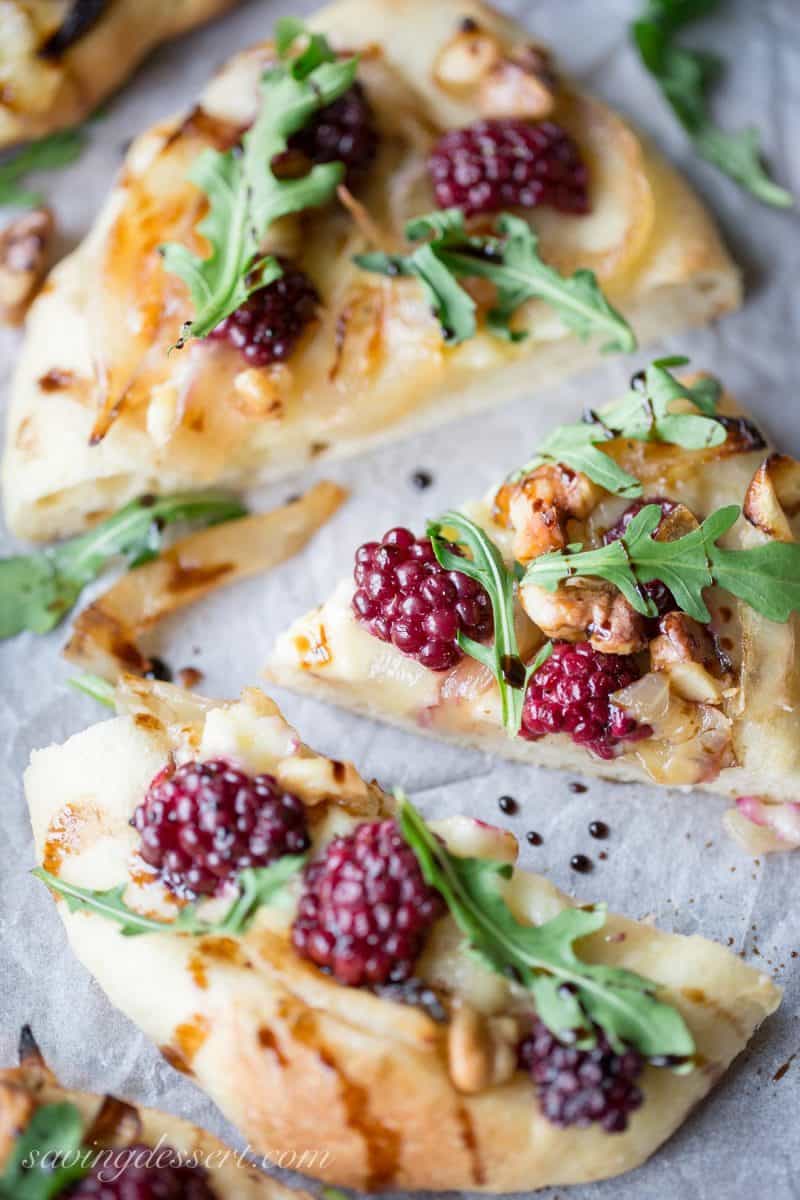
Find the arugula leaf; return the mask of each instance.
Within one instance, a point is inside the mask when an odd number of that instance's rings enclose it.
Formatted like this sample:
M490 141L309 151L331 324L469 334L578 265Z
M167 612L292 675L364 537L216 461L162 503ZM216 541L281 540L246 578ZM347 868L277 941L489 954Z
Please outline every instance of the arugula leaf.
M83 693L106 707L116 709L115 690L114 685L102 677L91 673L84 673L71 678L67 681L74 689Z
M158 556L165 527L176 522L190 521L211 525L244 516L247 511L239 501L221 492L179 493L162 497L146 496L130 503L89 531L53 547L25 556L16 556L0 560L0 639L11 637L24 630L42 634L52 630L77 601L83 588L97 577L109 560L122 555L133 568Z
M530 664L524 664L520 656L515 626L515 605L516 577L506 566L500 553L485 531L462 513L450 510L438 521L429 523L427 529L437 561L446 570L456 570L479 582L486 590L491 600L494 624L494 637L491 645L480 643L459 632L457 640L462 650L488 669L496 680L500 694L503 725L512 737L518 733L521 724L523 703L530 679L550 655L553 646L549 642L544 645ZM469 550L471 557L460 556L452 548L452 541L444 536L444 531L454 529L458 536L457 544Z
M644 371L641 390L632 387L626 396L596 412L591 410L581 423L557 427L543 442L537 454L513 475L512 479L522 478L544 463L559 462L583 473L608 492L631 498L642 495L641 483L596 446L612 438L669 443L691 450L705 449L723 444L727 436L727 429L716 416L718 403L722 390L718 380L705 378L692 385L683 384L671 374L669 367L685 366L689 360L680 356L655 361ZM691 404L698 412L685 412L686 404Z
M84 1121L76 1106L68 1102L58 1102L43 1105L37 1108L27 1126L16 1140L0 1179L0 1200L48 1200L60 1194L71 1184L88 1174L89 1167L80 1159L83 1149ZM62 1165L57 1165L60 1158Z
M195 936L218 935L240 936L246 932L261 906L267 904L303 866L306 860L306 855L286 855L267 867L245 869L236 877L240 892L220 921L208 922L197 917L197 903L186 905L173 921L164 921L148 917L127 906L124 900L127 882L106 890L95 890L68 883L42 868L36 868L31 872L65 900L70 911L87 911L119 923L121 935L131 937L146 934L181 934Z
M778 207L790 207L795 203L791 193L775 184L765 172L761 159L758 131L750 128L734 133L726 133L716 127L708 114L707 99L709 90L722 71L723 64L716 55L675 46L674 38L686 25L718 9L718 0L649 0L644 13L631 27L632 36L644 65L657 81L665 97L688 134L697 153L763 202Z
M77 127L59 131L32 142L0 160L0 205L32 208L43 204L43 197L40 192L27 189L21 185L21 179L33 172L59 168L70 164L79 157L85 148L88 138L85 127Z
M336 100L354 83L358 60L337 61L324 40L316 36L298 58L268 70L262 78L260 115L242 140L241 150L218 151L207 148L193 163L188 176L209 198L209 212L196 227L212 246L208 257L199 258L180 242L161 246L165 269L179 276L188 286L195 311L194 319L186 323L176 346L183 346L187 338L204 338L255 291L280 277L282 271L275 257L261 253L260 247L272 223L288 214L328 203L344 175L344 165L337 162L315 165L305 176L293 179L279 179L271 168L275 159L286 151L289 138L306 125L315 112ZM286 54L302 29L291 20L278 26L278 44Z
M456 923L482 961L500 975L511 975L532 992L539 1018L562 1040L594 1041L591 1023L601 1028L617 1052L632 1044L647 1058L677 1058L683 1062L694 1053L694 1041L678 1010L655 997L659 985L623 968L583 962L575 952L574 942L602 928L606 919L605 909L596 906L591 910L568 908L538 927L518 922L502 894L502 881L513 877L512 865L455 855L436 837L408 799L398 792L400 831L416 855L426 881L442 894Z
M703 589L715 583L773 622L785 623L793 612L800 612L800 544L771 541L753 548L730 550L716 544L741 515L740 507L731 504L715 511L695 530L674 541L656 541L652 535L661 520L661 509L657 504L648 504L633 518L624 536L608 545L584 552L580 546L540 556L530 564L521 583L538 585L554 593L562 580L580 575L605 579L617 586L635 610L648 616L657 616L656 606L641 586L657 579L670 588L678 608L702 623L712 619L703 597Z
M510 322L522 303L538 298L554 310L569 329L583 339L600 332L608 339L602 350L632 351L637 347L636 337L624 317L609 304L592 271L580 270L566 278L544 263L538 252L538 238L525 220L506 213L497 218L497 236L476 236L467 234L462 210L452 209L425 215L408 223L405 234L411 243L430 238L406 257L375 252L356 256L354 261L365 270L391 276L407 276L419 278L448 344L457 345L476 334L475 302L458 280L484 277L497 288L497 303L488 315L487 326L494 335L513 341L523 340L528 334L513 329Z

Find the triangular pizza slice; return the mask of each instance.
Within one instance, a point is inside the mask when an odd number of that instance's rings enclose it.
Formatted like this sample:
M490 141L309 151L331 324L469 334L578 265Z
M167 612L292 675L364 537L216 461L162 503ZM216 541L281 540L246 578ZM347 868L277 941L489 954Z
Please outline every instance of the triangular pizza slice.
M793 802L800 763L799 548L800 464L770 449L763 435L709 376L681 381L672 371L676 360L660 360L635 377L625 397L556 430L484 498L413 532L400 526L357 549L350 575L321 606L296 622L278 641L267 670L271 680L408 728L538 765L673 786L696 786L733 796Z
M265 695L251 688L237 703L211 702L168 685L129 678L116 690L117 716L34 755L25 780L42 880L51 889L74 951L115 1003L219 1104L257 1153L338 1184L361 1189L526 1191L615 1176L644 1162L690 1113L781 1000L773 980L725 948L696 936L684 937L574 901L542 877L515 868L517 841L509 832L463 816L428 824L409 801L365 782L353 767L309 750Z
M5 509L13 532L38 539L68 534L143 492L221 483L238 486L279 478L321 458L344 455L542 386L594 360L602 349L622 349L719 316L739 304L740 280L709 217L685 183L621 117L558 74L549 53L522 28L475 0L340 0L310 21L313 35L290 17L277 24L276 38L238 55L216 76L190 112L161 122L135 141L98 223L82 246L57 267L31 313L11 405L4 473Z

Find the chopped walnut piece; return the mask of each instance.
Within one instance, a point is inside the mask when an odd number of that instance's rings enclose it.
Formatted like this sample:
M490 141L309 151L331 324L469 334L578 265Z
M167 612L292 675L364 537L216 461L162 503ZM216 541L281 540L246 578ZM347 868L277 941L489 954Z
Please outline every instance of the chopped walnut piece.
M493 33L474 22L462 25L441 50L434 65L434 81L444 90L474 102L481 116L488 118L515 118L539 120L549 116L554 107L558 83L549 54L543 47L531 44L507 48Z
M637 652L647 646L647 618L636 611L614 585L601 581L580 578L560 585L554 593L537 585L523 584L520 590L520 602L529 618L547 637L572 642L589 641L593 648L603 653L628 654Z
M26 214L11 222L0 234L0 320L7 324L16 325L22 322L45 274L48 252L54 228L53 214L47 209L39 209Z
M485 1017L468 1004L462 1002L453 1013L448 1032L448 1061L450 1077L458 1090L467 1094L473 1094L509 1080L516 1069L517 1063L516 1045L519 1035L517 1023L513 1017Z
M524 564L544 553L554 550L563 550L570 540L567 533L567 522L571 519L583 520L588 517L603 495L603 491L585 475L559 463L542 465L517 482L505 484L498 492L494 500L493 517L498 523L514 530L513 552L518 561Z

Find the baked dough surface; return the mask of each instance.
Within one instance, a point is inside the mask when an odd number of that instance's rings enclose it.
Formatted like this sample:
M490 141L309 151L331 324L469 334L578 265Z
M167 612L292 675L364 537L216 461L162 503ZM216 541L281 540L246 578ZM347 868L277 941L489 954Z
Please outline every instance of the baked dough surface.
M264 908L244 938L121 937L113 923L57 904L73 949L111 999L210 1094L259 1154L330 1150L330 1160L308 1169L329 1182L360 1188L522 1191L614 1176L645 1162L716 1082L762 1020L778 1006L780 992L768 978L725 949L701 938L673 935L613 914L602 931L581 942L582 956L634 969L659 983L689 1024L697 1046L697 1068L685 1076L648 1066L642 1078L646 1100L623 1135L551 1126L540 1114L530 1081L522 1074L476 1095L459 1094L448 1073L444 1028L422 1011L358 989L346 989L295 956L288 940L291 905ZM309 751L266 696L252 689L236 704L207 703L169 686L134 681L121 689L124 714L33 755L25 782L39 860L68 881L102 889L131 877L127 903L152 913L159 905L156 886L140 882L130 817L151 779L170 756L227 756L252 772L269 771L307 803L316 850L335 833L388 812L391 800L374 785L365 784L350 765L333 763ZM486 1015L504 1011L510 985L466 956L455 928L448 917L436 926L416 970L453 1003L467 1002ZM456 853L514 860L517 845L509 834L463 817L435 825ZM539 876L516 872L506 897L519 917L539 924L575 902Z
M45 48L56 33L66 26L71 11L88 5L77 0L0 0L0 147L36 138L81 122L107 96L123 82L148 52L160 43L189 30L232 7L234 0L109 0L95 21L60 53L47 53Z
M185 1161L193 1159L207 1166L210 1183L220 1200L289 1200L293 1197L310 1200L307 1194L290 1190L239 1159L231 1149L206 1131L175 1116L141 1106L131 1106L133 1110L125 1116L126 1130L130 1132L130 1119L138 1119L139 1127L133 1138L122 1145L139 1144L155 1148L167 1146L179 1153ZM0 1071L0 1176L17 1140L37 1110L41 1106L67 1102L79 1109L88 1131L107 1097L64 1088L42 1061L26 1061L19 1067ZM116 1170L112 1160L109 1171Z
M283 220L270 231L268 248L293 258L311 276L323 300L320 316L285 364L247 370L240 353L224 343L196 342L167 355L191 309L184 283L165 272L156 248L165 241L185 241L203 253L195 227L202 213L201 194L186 178L187 167L205 146L229 146L256 114L258 78L274 52L267 42L237 56L213 79L193 111L165 121L138 137L95 228L77 251L57 266L32 310L13 389L3 479L7 523L17 535L41 539L72 533L139 493L221 483L238 487L279 478L321 458L343 456L529 391L596 360L598 345L580 343L537 301L522 313L532 337L516 347L483 331L459 347L446 347L417 283L368 274L353 265L352 255L372 247L363 225L340 205ZM611 300L625 311L643 341L707 321L738 306L740 279L707 213L680 177L618 115L565 81L552 116L572 131L589 163L593 213L580 219L543 208L530 213L545 258L565 270L592 266ZM435 207L424 160L439 131L477 118L477 101L456 97L437 80L439 57L466 17L473 20L504 56L523 53L530 35L474 0L340 0L313 19L338 48L363 52L359 72L375 110L381 137L379 155L357 195L386 248L401 248L405 220Z

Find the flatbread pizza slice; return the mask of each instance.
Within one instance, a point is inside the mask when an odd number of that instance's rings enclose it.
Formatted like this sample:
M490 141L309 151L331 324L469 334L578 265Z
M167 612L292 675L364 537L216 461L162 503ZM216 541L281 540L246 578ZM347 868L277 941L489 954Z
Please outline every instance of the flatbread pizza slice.
M21 1031L19 1067L0 1070L0 1196L12 1200L25 1196L26 1200L91 1200L98 1197L172 1197L190 1200L288 1200L296 1194L265 1175L211 1134L175 1116L127 1102L107 1093L102 1096L65 1088L45 1062L28 1026Z
M290 18L278 23L276 37L235 57L214 78L192 110L154 126L135 141L105 208L84 244L57 267L33 309L13 391L4 472L5 512L12 531L36 539L68 534L146 490L275 480L321 458L349 454L544 385L594 360L602 349L620 349L720 316L740 303L740 279L708 215L683 181L620 116L558 75L549 54L525 30L475 0L340 0L311 19L312 34Z
M618 1175L644 1162L703 1098L781 997L775 983L728 951L701 938L677 936L572 900L543 878L514 869L517 847L512 834L466 817L428 824L404 796L393 799L344 762L328 760L306 747L263 693L249 689L238 703L211 702L164 684L129 677L116 689L117 717L34 755L24 780L41 868L36 872L52 891L73 949L115 1003L217 1102L259 1155L307 1154L308 1172L331 1182L364 1189L526 1191Z
M3 52L0 61L0 147L39 138L78 123L125 80L144 57L160 43L189 30L232 7L235 0L183 0L177 4L148 0L5 0L0 8L0 30Z
M794 803L800 758L800 663L798 659L800 551L797 547L800 464L772 450L762 434L710 376L681 381L662 360L638 375L621 401L588 411L583 421L553 429L530 459L482 499L435 521L420 536L400 527L358 549L351 574L326 601L280 636L267 668L270 680L410 729L531 763L622 780L702 788L728 795Z

